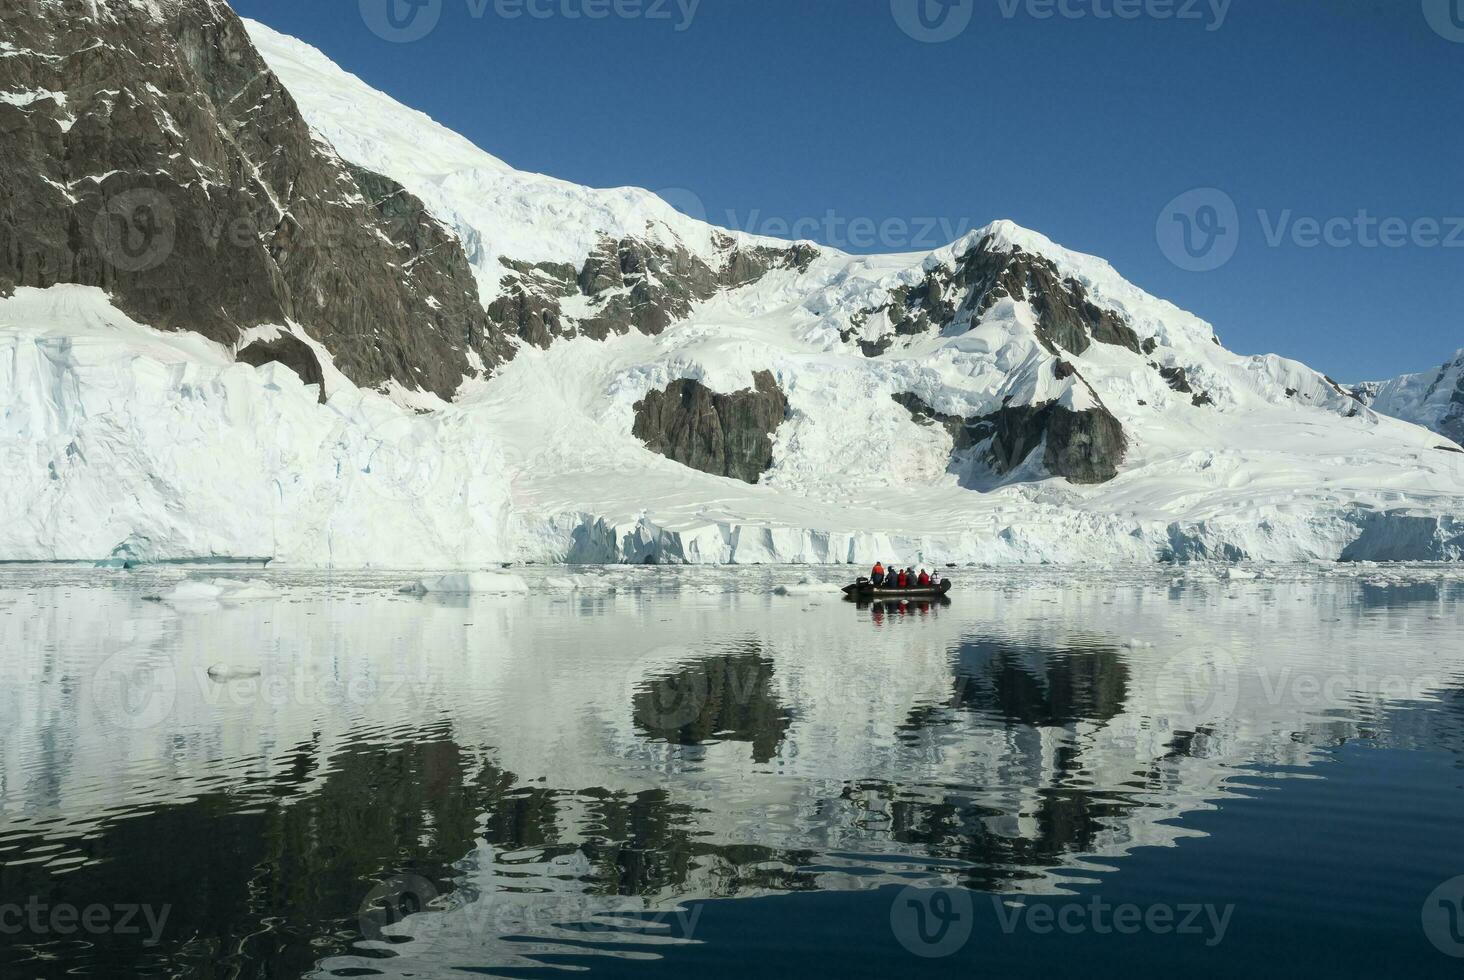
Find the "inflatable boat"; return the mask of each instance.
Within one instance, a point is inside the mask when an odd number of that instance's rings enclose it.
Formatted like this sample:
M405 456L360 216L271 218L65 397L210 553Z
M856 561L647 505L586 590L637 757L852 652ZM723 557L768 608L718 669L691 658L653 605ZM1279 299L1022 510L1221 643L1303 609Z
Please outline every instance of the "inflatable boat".
M874 600L927 599L945 597L951 591L953 584L948 578L938 586L916 587L902 589L898 588L877 587L870 581L862 579L860 581L843 589L844 594L849 597L861 600Z

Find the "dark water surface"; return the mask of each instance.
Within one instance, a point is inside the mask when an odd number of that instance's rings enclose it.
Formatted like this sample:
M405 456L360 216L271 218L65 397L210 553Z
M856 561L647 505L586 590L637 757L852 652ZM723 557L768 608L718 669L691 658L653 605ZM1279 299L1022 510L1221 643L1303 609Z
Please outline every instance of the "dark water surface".
M576 575L530 574L531 596L417 597L396 592L412 575L5 567L0 581L0 976L348 977L546 976L565 969L609 977L1090 975L1457 976L1464 963L1464 570L1290 567L1232 580L1207 571L965 573L951 605L859 609L798 580L837 572L619 569ZM176 588L188 576L246 581L248 590Z

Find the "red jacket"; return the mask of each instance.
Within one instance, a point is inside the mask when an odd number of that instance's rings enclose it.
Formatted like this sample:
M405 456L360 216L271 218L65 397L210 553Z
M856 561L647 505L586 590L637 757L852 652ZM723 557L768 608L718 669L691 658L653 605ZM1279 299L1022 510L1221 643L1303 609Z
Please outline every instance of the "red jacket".
M930 584L930 577L928 573L922 571L919 576L918 581L919 586L924 587L928 587Z
M905 589L903 588L908 588L908 575L903 571L898 574L897 581L898 588Z
M873 569L872 574L874 576L883 576L885 571L884 566L880 563L877 562Z

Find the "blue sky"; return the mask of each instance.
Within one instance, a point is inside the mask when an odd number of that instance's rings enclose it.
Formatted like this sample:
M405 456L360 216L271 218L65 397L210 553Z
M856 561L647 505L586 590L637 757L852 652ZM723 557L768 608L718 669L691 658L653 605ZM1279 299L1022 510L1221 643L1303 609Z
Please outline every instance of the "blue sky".
M1430 369L1464 344L1464 0L311 0L231 0L238 11L308 40L370 83L447 124L513 165L595 186L645 186L719 224L775 235L790 230L853 251L921 251L996 218L1008 217L1075 249L1105 256L1130 280L1214 322L1227 346L1244 353L1281 352L1348 381Z

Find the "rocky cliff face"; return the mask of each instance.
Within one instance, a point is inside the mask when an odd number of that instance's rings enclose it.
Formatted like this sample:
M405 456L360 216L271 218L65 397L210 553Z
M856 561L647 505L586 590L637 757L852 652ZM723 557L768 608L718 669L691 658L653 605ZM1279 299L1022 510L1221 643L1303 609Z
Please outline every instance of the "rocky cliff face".
M893 291L887 304L862 311L856 318L856 328L883 317L889 326L877 340L863 339L864 351L874 357L891 347L896 338L943 330L959 323L973 324L1003 298L1030 302L1039 319L1038 336L1050 352L1081 355L1095 342L1120 346L1140 354L1140 338L1119 313L1099 308L1090 300L1083 285L1073 278L1064 278L1051 259L1016 248L1000 249L989 235L959 257L953 269L938 267L917 284ZM850 340L856 331L850 331L844 339Z
M245 327L294 320L325 345L351 380L372 388L389 382L450 397L479 356L489 368L512 353L481 308L463 251L417 201L388 179L346 164L311 134L292 98L260 58L235 14L218 0L157 0L147 4L107 0L14 0L0 8L0 89L12 97L0 101L0 293L67 282L102 287L132 317L163 329L191 329L231 346Z
M1022 406L1006 406L992 414L968 419L938 412L912 393L894 395L894 400L908 410L917 423L942 425L953 439L951 469L970 483L970 465L974 461L998 476L1007 476L1023 466L1037 449L1045 447L1042 462L1047 472L1078 484L1098 484L1114 479L1127 451L1127 438L1119 421L1102 405L1085 411L1074 411L1054 402Z
M654 452L703 472L756 484L772 464L773 436L788 414L788 401L770 371L754 375L754 388L724 395L713 392L695 380L678 380L662 391L651 391L636 405L633 435Z
M544 348L558 338L584 336L599 340L635 331L654 336L690 314L696 303L706 301L722 290L753 284L775 269L805 270L818 254L811 246L796 244L783 248L741 247L731 237L720 237L716 267L682 247L675 248L635 238L605 238L579 269L564 263L525 264L505 259L506 274L501 284L504 294L490 305L489 314L502 331ZM564 313L563 300L578 298L590 312L576 317Z

